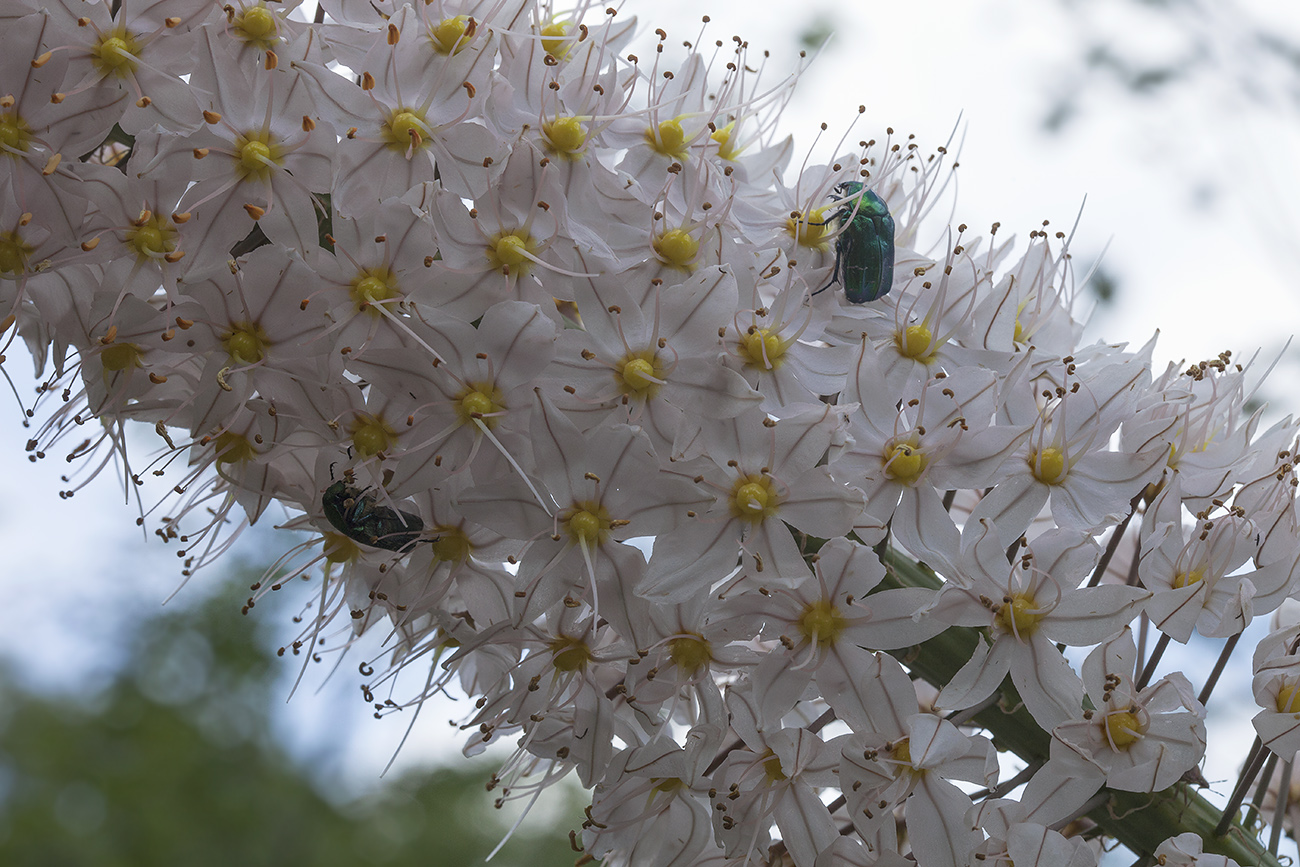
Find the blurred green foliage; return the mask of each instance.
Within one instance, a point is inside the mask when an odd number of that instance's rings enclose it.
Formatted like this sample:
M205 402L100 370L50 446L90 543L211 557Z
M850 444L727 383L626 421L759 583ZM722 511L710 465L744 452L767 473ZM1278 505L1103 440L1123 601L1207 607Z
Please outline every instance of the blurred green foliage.
M24 689L0 673L0 865L7 867L265 867L391 865L478 866L510 827L483 785L494 766L479 764L407 772L372 795L337 804L324 797L269 733L269 709L283 698L282 667L295 663L276 659L250 618L239 615L239 597L230 595L143 624L124 667L103 690L88 698L43 696ZM574 798L558 807L550 797L547 829L527 822L492 862L493 867L569 867L578 856L569 847L567 830L581 822L581 805Z

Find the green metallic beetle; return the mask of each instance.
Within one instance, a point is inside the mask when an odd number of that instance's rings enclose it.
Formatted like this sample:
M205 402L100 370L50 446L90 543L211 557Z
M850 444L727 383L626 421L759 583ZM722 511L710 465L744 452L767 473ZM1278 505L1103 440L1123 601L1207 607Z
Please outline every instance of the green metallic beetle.
M892 289L895 248L895 224L886 204L878 195L858 182L845 182L836 186L835 191L841 198L842 204L835 217L845 222L836 241L836 257L831 279L821 291L838 281L843 287L846 299L855 305L878 300Z
M325 491L322 498L322 507L325 517L338 532L350 539L365 545L406 554L420 541L436 542L437 538L425 540L421 538L425 525L418 515L378 505L375 494L354 487L350 471L343 480L335 480Z

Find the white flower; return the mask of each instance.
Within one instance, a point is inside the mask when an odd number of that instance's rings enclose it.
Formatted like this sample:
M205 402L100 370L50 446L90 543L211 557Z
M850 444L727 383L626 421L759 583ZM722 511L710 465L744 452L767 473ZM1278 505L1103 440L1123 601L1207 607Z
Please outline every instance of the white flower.
M1136 652L1131 630L1127 629L1093 650L1083 664L1083 678L1093 707L1077 719L1059 725L1054 729L1053 758L1063 745L1104 775L1107 786L1127 791L1156 792L1169 787L1200 762L1205 752L1204 709L1195 698L1189 680L1177 671L1138 691L1133 683Z
M981 640L972 659L943 687L935 706L953 710L973 706L995 692L1008 672L1032 716L1047 731L1079 714L1085 687L1054 642L1083 647L1114 636L1139 609L1150 593L1137 588L1112 585L1078 587L1096 563L1100 550L1087 534L1065 529L1052 530L1035 539L1025 552L1008 560L1004 547L986 519L968 524L958 567L960 578L946 584L926 613L948 623L988 627L992 645Z

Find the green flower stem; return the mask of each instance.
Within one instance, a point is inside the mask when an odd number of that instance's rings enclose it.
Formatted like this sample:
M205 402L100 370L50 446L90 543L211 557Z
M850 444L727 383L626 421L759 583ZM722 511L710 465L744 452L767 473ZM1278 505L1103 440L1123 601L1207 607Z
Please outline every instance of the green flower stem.
M1251 831L1233 822L1222 837L1214 834L1223 813L1198 794L1191 785L1181 782L1160 793L1135 793L1103 788L1109 799L1088 814L1105 832L1139 854L1150 854L1167 838L1190 831L1201 837L1206 852L1226 855L1245 867L1280 867L1279 861ZM1026 710L1008 679L1003 685L1001 700L976 714L971 721L989 731L999 750L1010 750L1028 762L1047 760L1051 739ZM981 632L976 628L954 626L922 644L894 652L915 673L937 687L945 685L973 654ZM888 549L880 554L888 572L878 590L905 587L939 588L943 582L930 569Z

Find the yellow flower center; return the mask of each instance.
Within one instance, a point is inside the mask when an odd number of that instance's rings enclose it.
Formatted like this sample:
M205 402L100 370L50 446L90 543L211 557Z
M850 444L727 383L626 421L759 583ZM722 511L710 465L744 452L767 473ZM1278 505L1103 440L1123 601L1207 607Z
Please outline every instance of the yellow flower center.
M370 457L389 450L398 438L396 432L380 419L365 413L359 413L352 426L352 442L354 450L362 457Z
M709 642L698 635L693 634L676 637L668 642L668 652L671 660L681 672L691 675L709 664L712 660L711 646Z
M655 364L656 358L648 352L643 352L623 360L618 377L621 390L624 394L652 397L663 384L663 380Z
M741 336L738 347L738 353L746 364L766 370L773 370L781 365L787 345L779 335L766 328L752 327L748 332Z
M1037 452L1031 452L1028 459L1029 465L1034 476L1040 481L1046 484L1053 485L1063 482L1068 472L1068 465L1064 454L1060 449L1049 446Z
M266 135L258 131L241 135L236 143L239 158L237 172L244 178L262 179L268 176L277 160L277 156Z
M169 218L153 213L148 220L128 230L125 235L125 245L134 250L139 259L159 262L162 257L176 249L176 230Z
M824 250L829 249L829 240L827 236L835 228L826 217L827 208L816 208L799 218L789 217L786 222L786 230L798 245L816 250Z
M338 533L328 531L323 534L323 550L327 561L331 563L348 563L357 559L360 554L360 547L350 539Z
M933 334L925 324L915 324L908 326L896 334L895 339L900 353L904 356L927 364L932 359L935 350Z
M99 42L90 49L92 62L101 75L125 78L133 75L136 69L140 44L123 27L119 26L101 37Z
M786 775L783 771L779 757L771 753L763 762L763 766L766 780L769 784L783 781L787 779Z
M731 512L736 517L756 523L776 513L779 502L779 496L774 482L770 477L759 474L741 476L734 485L731 497Z
M821 599L805 607L797 622L801 632L806 640L822 645L830 645L836 643L848 622L831 600Z
M141 353L137 347L129 343L113 343L105 347L100 354L101 363L105 371L119 371L139 366Z
M683 269L690 270L699 251L699 242L686 231L681 229L672 229L654 238L653 248L658 257L665 263Z
M551 150L558 155L571 158L577 156L585 147L587 136L581 122L577 117L558 117L542 123L542 131Z
M266 49L278 41L278 23L275 15L262 4L247 8L235 18L232 26L237 36L258 48Z
M659 154L676 159L683 159L686 155L686 135L680 122L676 119L661 122L655 127L648 127L645 132L645 138L648 145Z
M568 53L566 44L568 32L568 28L566 24L559 22L552 22L541 28L542 46L545 52L561 60Z
M509 274L523 274L531 263L529 256L534 250L535 242L527 233L511 232L498 234L487 244L486 255L491 269Z
M1017 593L997 611L996 622L1005 631L1021 638L1027 637L1035 631L1045 612L1038 611L1035 599L1029 595Z
M599 545L603 537L607 536L611 526L611 519L606 509L598 502L575 503L564 522L571 537L575 543L582 543L590 547Z
M720 157L725 160L734 161L739 155L740 150L732 141L734 130L734 122L715 130L710 136L713 141L718 144L718 152Z
M1127 711L1109 713L1106 717L1105 723L1108 740L1117 748L1126 748L1141 739L1144 729L1139 717L1134 713Z
M0 275L15 278L26 272L28 260L36 248L25 242L16 232L0 232Z
M253 444L243 435L228 431L220 434L216 438L214 447L217 464L241 463L252 459L256 454Z
M906 443L897 443L885 455L884 469L889 478L907 484L912 484L918 479L926 467L928 461L924 452L913 445Z
M10 110L0 113L0 147L7 151L15 151L24 152L29 149L31 138L30 126L14 111Z
M357 307L358 311L365 310L373 305L401 296L395 274L386 267L380 266L360 271L352 283L351 296ZM383 315L375 310L368 310L373 317Z
M429 146L430 129L421 111L404 107L392 113L383 132L390 148L404 153L411 147L419 148Z
M233 363L244 365L253 364L262 360L267 345L269 341L264 329L256 323L241 323L232 326L232 331L223 343Z
M460 563L466 561L473 550L473 546L465 532L458 527L438 527L432 529L430 536L437 539L432 545L435 558L441 561Z
M1179 589L1199 583L1203 580L1203 574L1201 570L1194 569L1188 572L1180 572L1175 575L1172 585L1174 589Z
M1276 708L1279 713L1295 713L1300 712L1300 692L1294 684L1289 686L1284 686L1279 690L1276 701Z
M552 663L555 669L562 672L576 672L584 669L593 657L591 651L581 639L560 636L550 641L549 648L553 655Z
M893 761L897 763L899 772L912 768L912 761L910 753L910 741L905 738L894 743L890 750L890 755Z
M686 786L685 782L679 778L671 777L673 778L652 778L652 790L668 794L674 793Z
M466 15L460 15L447 18L430 27L430 38L436 51L445 55L452 55L457 54L469 45L474 36L466 37L470 17Z
M464 423L472 424L475 419L481 420L489 429L493 429L499 422L498 415L505 409L501 392L491 383L482 383L478 384L470 384L465 392L456 401L456 412Z

